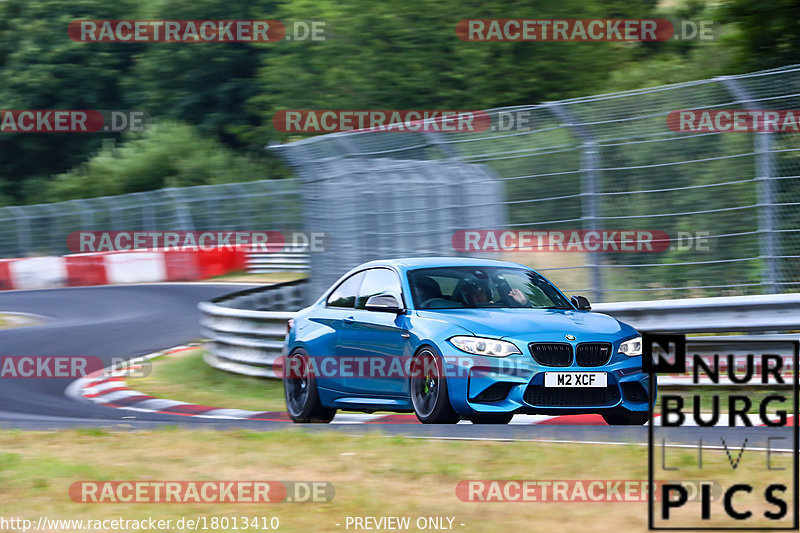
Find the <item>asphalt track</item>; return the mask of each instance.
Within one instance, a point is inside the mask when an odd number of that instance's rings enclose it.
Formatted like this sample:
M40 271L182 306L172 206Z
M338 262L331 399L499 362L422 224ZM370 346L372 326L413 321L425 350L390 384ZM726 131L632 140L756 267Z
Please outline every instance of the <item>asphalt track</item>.
M46 322L38 325L0 331L0 356L93 356L110 363L113 357L136 357L196 340L199 336L197 303L247 286L226 284L171 284L165 283L24 291L0 292L0 311L30 313L46 317ZM0 426L44 430L78 427L103 427L123 429L148 429L168 425L178 425L210 430L240 428L259 430L278 430L290 427L291 423L250 420L215 420L156 413L141 413L111 408L67 397L64 392L72 380L56 379L2 379L0 383ZM338 431L356 434L377 431L388 434L425 438L552 441L557 442L607 443L642 445L647 443L647 428L567 425L512 425L508 426L466 425L435 426L411 424L338 424L304 426L311 431ZM721 445L723 439L735 447L746 437L750 448L767 447L767 438L784 438L772 443L772 448L792 448L794 429L757 427L717 428L656 428L659 443L663 437L668 445L696 446L700 437L708 446Z

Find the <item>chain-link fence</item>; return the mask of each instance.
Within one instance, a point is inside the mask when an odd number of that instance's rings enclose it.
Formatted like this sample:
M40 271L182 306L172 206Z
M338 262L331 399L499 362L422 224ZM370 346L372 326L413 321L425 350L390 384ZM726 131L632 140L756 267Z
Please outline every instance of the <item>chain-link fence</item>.
M276 230L291 231L302 229L297 183L294 179L285 179L167 189L131 194L35 205L0 208L0 257L22 257L40 255L57 255L68 253L67 238L72 231L257 231Z
M800 109L800 66L755 73L534 105L491 110L492 126L485 131L459 132L361 131L326 135L276 147L297 170L301 178L171 189L118 196L0 209L0 257L16 257L67 253L67 235L78 230L139 231L186 230L288 230L325 231L331 238L324 253L311 254L312 297L348 268L372 258L413 255L465 255L451 244L454 233L466 229L658 231L668 234L671 245L661 252L556 252L549 250L491 254L530 265L544 272L569 293L588 293L597 301L792 292L800 283L800 133L674 132L666 125L669 112L688 109ZM525 116L527 127L497 128L505 119Z
M499 254L503 257L537 267L570 293L586 292L598 301L791 292L800 284L800 133L675 132L666 125L669 112L693 109L758 109L781 110L800 109L800 65L750 74L489 111L493 127L481 132L360 131L330 134L276 147L300 173L307 231L335 231L349 224L346 234L359 235L359 244L338 241L327 254L340 254L334 271L318 258L311 278L330 280L348 267L379 255L463 255L448 243L458 229L503 228L518 230L643 230L667 233L670 245L660 252L523 252ZM504 130L496 125L512 116L525 116L530 127ZM432 246L409 247L409 235L423 235ZM425 177L435 174L464 177L463 181ZM479 166L482 182L468 169ZM393 214L390 224L384 224L386 212Z
M451 248L451 238L454 232L478 220L487 227L503 227L506 223L504 217L502 185L485 165L431 160L404 160L372 158L366 159L319 161L315 164L321 178L304 181L302 191L304 207L304 222L308 231L325 231L327 241L323 252L313 252L309 255L311 276L308 297L313 299L350 268L366 261L383 258L444 254Z

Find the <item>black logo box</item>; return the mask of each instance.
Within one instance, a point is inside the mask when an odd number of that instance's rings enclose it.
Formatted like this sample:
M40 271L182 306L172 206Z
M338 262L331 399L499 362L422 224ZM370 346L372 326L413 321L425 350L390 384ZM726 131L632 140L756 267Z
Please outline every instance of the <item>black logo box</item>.
M656 387L650 386L650 422L648 430L648 529L654 531L797 531L800 527L800 482L798 470L800 463L800 427L798 417L800 413L798 398L800 368L797 367L800 360L800 341L786 340L794 345L793 360L793 435L794 439L793 490L793 526L768 527L656 527L654 517L653 440L655 392ZM665 334L642 332L642 343L643 371L648 373L650 385L656 383L657 374L679 373L683 374L686 370L686 336L682 334ZM659 346L666 357L659 356L658 360L654 360L653 347Z

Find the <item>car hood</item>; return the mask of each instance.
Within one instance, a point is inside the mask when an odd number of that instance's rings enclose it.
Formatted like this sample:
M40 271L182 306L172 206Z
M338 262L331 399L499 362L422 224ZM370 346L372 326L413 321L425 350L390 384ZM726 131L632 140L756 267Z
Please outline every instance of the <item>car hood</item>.
M530 342L537 340L555 341L564 339L566 334L574 335L577 341L610 341L636 335L636 329L605 314L573 310L553 309L506 308L502 309L445 309L433 311L418 311L419 317L443 320L465 329L477 336L484 336L492 338L512 338Z

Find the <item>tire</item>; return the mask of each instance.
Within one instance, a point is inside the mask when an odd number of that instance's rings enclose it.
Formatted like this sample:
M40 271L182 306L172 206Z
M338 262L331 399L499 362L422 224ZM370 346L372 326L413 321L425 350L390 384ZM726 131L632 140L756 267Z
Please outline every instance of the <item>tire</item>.
M296 423L329 423L335 417L336 409L323 407L320 401L315 377L309 370L308 362L309 356L305 350L298 348L285 360L285 369L283 381L287 411L291 419Z
M501 425L508 424L514 416L514 413L480 413L469 417L473 424L496 424Z
M441 359L429 347L424 347L414 355L411 363L410 396L416 417L422 424L455 424L460 420L460 416L453 409L450 403L447 382Z
M627 410L620 412L615 412L601 415L608 425L644 425L649 419L649 412L645 411L642 412L638 411L628 411Z

